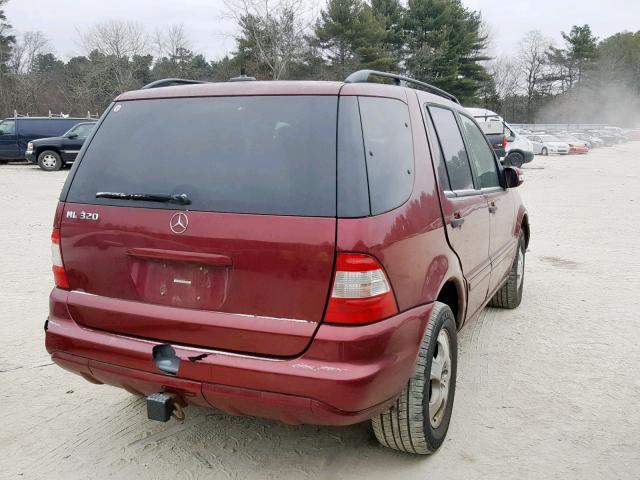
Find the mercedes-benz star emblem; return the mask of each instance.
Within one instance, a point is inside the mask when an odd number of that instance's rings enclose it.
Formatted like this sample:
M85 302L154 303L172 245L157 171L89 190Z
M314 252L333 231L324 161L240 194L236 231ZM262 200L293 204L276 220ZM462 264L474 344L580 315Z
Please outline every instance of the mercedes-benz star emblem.
M170 221L170 227L173 233L180 234L184 233L187 229L189 221L187 215L183 213L177 213L173 215Z

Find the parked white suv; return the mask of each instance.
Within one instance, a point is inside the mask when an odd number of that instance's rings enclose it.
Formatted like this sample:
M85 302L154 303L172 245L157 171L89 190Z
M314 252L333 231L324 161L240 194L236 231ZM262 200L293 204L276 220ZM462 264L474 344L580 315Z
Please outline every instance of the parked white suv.
M497 126L501 125L502 131L506 137L507 143L505 150L506 154L502 161L503 165L509 165L518 167L533 160L534 156L533 144L525 137L517 132L498 114L489 110L480 108L466 108L473 116L478 123L485 134L490 134L495 133Z

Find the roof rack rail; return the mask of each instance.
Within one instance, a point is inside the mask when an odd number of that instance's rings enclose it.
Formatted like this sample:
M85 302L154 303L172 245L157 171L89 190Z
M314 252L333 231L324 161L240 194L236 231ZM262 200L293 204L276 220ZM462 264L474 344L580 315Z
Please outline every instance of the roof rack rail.
M50 109L46 115L32 115L29 113L24 114L20 114L16 109L13 113L13 118L35 118L39 119L48 118L60 118L64 119L71 118L83 118L79 116L73 116L69 113L66 114L62 112L58 114L53 112ZM99 113L93 114L88 110L86 118L89 119L99 118Z
M345 79L345 83L367 83L370 76L389 78L393 80L395 85L400 86L408 86L408 84L416 85L431 93L438 95L454 102L460 105L460 101L453 95L439 88L424 82L419 81L406 76L385 72L366 69L354 72Z
M142 87L142 89L150 89L163 87L183 85L208 83L204 81L186 79L172 78L167 78L165 79L161 79L150 83Z

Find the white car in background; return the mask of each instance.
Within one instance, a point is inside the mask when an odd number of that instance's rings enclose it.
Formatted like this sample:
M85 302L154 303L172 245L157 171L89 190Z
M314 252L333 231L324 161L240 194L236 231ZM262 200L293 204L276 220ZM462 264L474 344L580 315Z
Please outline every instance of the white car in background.
M569 144L552 135L546 134L542 134L538 135L531 135L527 137L533 142L534 146L539 145L541 155L558 154L564 155L569 154L570 148Z
M535 155L548 155L548 147L545 146L539 138L538 136L529 134L529 133L521 131L520 133L525 135L527 139L531 142L533 147L533 151Z

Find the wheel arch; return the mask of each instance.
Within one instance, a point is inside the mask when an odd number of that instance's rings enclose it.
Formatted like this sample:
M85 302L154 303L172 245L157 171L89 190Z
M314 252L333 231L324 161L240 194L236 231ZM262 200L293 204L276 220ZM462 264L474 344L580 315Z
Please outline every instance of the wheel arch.
M40 147L36 147L35 155L36 153L36 159L38 159L41 154L46 151L53 151L59 155L60 155L62 161L62 154L60 148L56 146L38 146Z
M458 279L453 277L444 282L436 298L436 301L443 303L449 306L453 312L456 323L458 329L462 326L464 318L465 308L464 299L465 301L464 288Z
M528 215L524 213L522 218L521 225L521 229L524 233L525 237L525 248L528 248L529 244L530 236L530 229Z
M525 249L528 248L530 240L530 227L528 213L524 205L520 204L518 210L516 221L513 227L513 235L515 240L517 240L522 232L524 232L525 238Z

